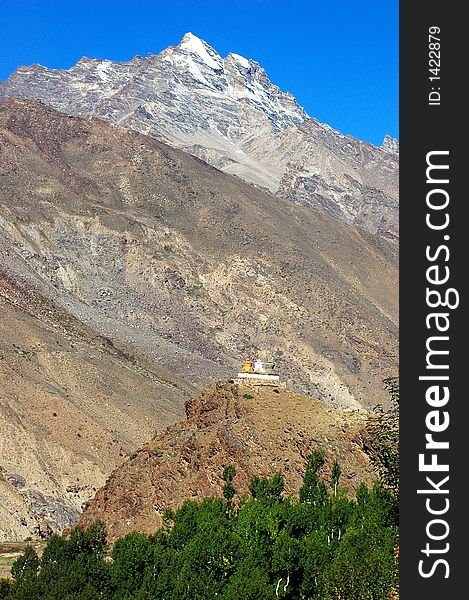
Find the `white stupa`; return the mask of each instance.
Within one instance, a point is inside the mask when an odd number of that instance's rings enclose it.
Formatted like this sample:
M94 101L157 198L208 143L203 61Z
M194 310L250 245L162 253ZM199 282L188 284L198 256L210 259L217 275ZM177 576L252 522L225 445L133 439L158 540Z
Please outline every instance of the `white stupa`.
M249 383L255 385L271 385L278 386L280 383L280 379L279 375L274 373L274 363L264 361L257 359L254 361L247 359L243 361L242 371L238 372L237 378L240 383Z

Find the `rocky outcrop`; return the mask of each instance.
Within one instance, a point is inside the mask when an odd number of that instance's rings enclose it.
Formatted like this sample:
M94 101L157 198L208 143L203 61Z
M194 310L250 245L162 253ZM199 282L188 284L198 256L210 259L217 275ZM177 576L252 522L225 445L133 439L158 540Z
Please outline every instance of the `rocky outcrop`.
M208 496L222 497L223 483L222 475L225 466L232 465L237 471L233 482L237 492L236 500L249 494L249 484L253 476L268 477L279 471L285 476L286 493L297 493L301 484L307 458L314 449L324 451L326 463L320 474L326 482L330 482L330 470L335 459L340 463L342 471L340 484L353 493L361 481L368 483L376 479L368 458L353 439L364 426L365 416L358 412L346 412L326 406L313 398L289 392L281 388L276 391L266 387L244 388L235 384L219 383L214 387L203 391L199 397L186 402L186 419L158 435L115 471L89 504L79 522L85 528L98 519L107 524L109 539L113 540L131 531L153 532L161 525L164 509L176 509L187 499L199 500Z
M398 156L399 154L399 142L394 138L388 135L385 135L381 148L384 151Z

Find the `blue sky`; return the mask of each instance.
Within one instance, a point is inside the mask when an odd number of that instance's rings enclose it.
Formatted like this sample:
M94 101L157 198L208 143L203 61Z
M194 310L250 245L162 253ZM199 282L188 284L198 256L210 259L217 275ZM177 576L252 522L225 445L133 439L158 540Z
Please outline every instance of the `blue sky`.
M290 91L309 114L345 133L376 144L381 143L386 132L398 138L398 0L155 0L76 0L0 0L0 80L4 80L20 65L40 64L53 68L69 68L83 56L116 60L127 60L138 54L157 53L169 45L176 45L188 30L210 43L223 57L231 51L256 60L265 68L271 80L284 91Z

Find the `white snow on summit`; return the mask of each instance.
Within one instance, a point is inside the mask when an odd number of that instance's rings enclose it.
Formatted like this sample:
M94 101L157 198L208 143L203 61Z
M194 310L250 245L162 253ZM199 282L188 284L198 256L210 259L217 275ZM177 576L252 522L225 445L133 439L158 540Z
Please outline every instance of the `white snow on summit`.
M206 46L207 46L200 38L189 32L184 35L179 47L191 53L198 55L201 60L211 68L215 70L220 69L220 65L209 53Z
M104 81L108 81L109 78L112 73L113 69L113 66L111 61L107 60L102 60L98 65L96 70L99 77Z
M249 60L242 56L235 53L230 53L233 58L245 68L249 68L250 66Z

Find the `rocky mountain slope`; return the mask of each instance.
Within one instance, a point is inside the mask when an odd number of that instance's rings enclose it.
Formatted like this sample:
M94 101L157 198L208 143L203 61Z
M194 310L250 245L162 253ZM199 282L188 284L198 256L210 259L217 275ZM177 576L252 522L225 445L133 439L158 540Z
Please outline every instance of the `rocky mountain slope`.
M11 272L33 284L65 311L105 335L132 346L190 384L200 387L231 375L242 358L264 349L271 353L284 380L344 406L370 405L383 396L381 378L394 373L397 357L397 246L312 210L282 201L147 137L99 122L68 117L35 102L9 99L0 112L0 128L2 155L1 240L4 260Z
M7 98L0 109L0 217L1 367L0 417L4 426L1 439L0 528L6 538L26 536L36 527L59 529L74 520L83 501L89 498L126 454L150 439L154 432L182 418L185 400L201 388L233 375L244 357L265 353L276 361L279 373L290 389L308 393L332 406L353 409L386 401L381 378L397 373L397 289L398 262L396 245L304 206L286 202L215 169L200 160L143 135L96 120L66 116L38 102Z
M14 96L40 100L62 112L85 117L97 117L151 136L174 147L181 148L218 168L273 192L285 200L314 208L370 231L394 238L398 236L398 143L388 136L380 148L340 133L308 116L290 93L284 93L270 81L265 71L257 62L231 52L224 59L204 41L188 32L177 46L170 46L157 55L138 56L127 62L83 58L69 70L56 70L37 65L19 68L0 87L0 97Z
M2 265L0 272L0 419L2 423L0 441L0 540L14 540L59 531L75 523L83 505L105 481L111 471L137 446L146 442L158 430L182 417L182 401L193 392L189 386L168 381L169 374L123 345L117 347L108 339L99 335L60 309L49 299L27 286L23 287L6 273Z
M200 396L186 402L186 419L159 434L116 470L88 506L81 517L80 524L85 527L98 519L106 522L110 540L115 539L131 531L152 532L162 524L162 515L166 508L176 509L187 499L201 499L208 496L221 497L224 483L222 477L224 466L235 465L237 474L234 480L238 498L248 494L249 484L253 476L271 476L278 471L284 475L286 493L296 493L301 485L306 459L314 449L322 449L327 461L319 475L329 482L332 462L337 459L342 469L340 484L353 492L361 481L369 483L376 479L369 460L355 440L364 426L365 416L358 412L348 412L328 407L313 398L279 389L277 393L266 387L255 388L219 383L215 387L203 391Z

